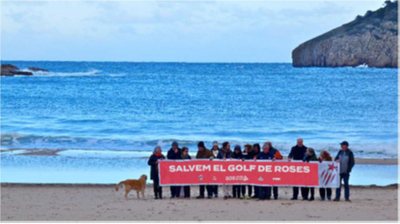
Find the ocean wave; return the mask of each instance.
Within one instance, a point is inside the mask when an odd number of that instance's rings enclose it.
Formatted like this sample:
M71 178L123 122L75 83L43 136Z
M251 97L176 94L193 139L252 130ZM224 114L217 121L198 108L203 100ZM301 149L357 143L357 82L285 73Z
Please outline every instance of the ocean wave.
M44 72L40 71L34 72L33 73L34 76L47 77L68 77L85 76L92 76L100 74L102 72L99 70L94 69L86 72L85 72L63 73L65 72Z
M177 141L180 147L187 146L191 152L196 152L198 140L164 139L140 140L122 139L100 138L71 137L69 136L43 136L15 133L5 133L1 135L1 145L3 149L18 148L29 148L66 149L95 150L118 151L152 151L156 145L160 145L165 153L171 146L172 142ZM359 144L353 143L350 147L357 157L372 158L398 158L397 144L393 143L376 143L372 144L368 143ZM323 143L316 141L311 142L306 140L305 145L309 147L313 147L317 153L323 149L330 151L333 157L335 156L340 147L338 142ZM296 142L273 142L273 146L280 150L283 155L287 155ZM242 147L246 144L252 144L256 142L242 141L230 141L232 149L236 145L241 145ZM205 139L205 146L211 149L213 140ZM261 141L257 143L264 144ZM223 143L220 140L220 145Z
M365 63L357 66L355 67L359 68L369 68L368 64Z
M142 140L144 141L124 139L96 138L75 137L65 136L43 136L18 133L3 133L1 136L1 144L2 148L47 148L70 149L82 149L105 150L139 150L152 151L156 145L168 148L170 147L173 141L177 141L181 145L193 145L197 144L197 141L193 141L170 139Z
M84 72L68 72L70 73L64 72L54 72L48 71L50 72L40 71L33 71L26 68L21 70L22 71L32 72L33 74L33 76L40 77L80 77L91 76L89 77L101 76L120 77L125 76L125 74L114 74L116 73L110 74L104 73L104 72L100 70L94 69Z

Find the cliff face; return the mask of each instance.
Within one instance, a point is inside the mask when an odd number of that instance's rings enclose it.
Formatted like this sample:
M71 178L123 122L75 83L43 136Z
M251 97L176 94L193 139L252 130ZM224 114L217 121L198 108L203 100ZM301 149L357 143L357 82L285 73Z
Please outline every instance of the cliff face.
M373 12L368 11L364 17L359 16L353 21L310 40L300 45L292 51L293 67L329 67L356 66L366 64L370 67L387 67L398 68L398 17L397 1L387 4L385 7Z

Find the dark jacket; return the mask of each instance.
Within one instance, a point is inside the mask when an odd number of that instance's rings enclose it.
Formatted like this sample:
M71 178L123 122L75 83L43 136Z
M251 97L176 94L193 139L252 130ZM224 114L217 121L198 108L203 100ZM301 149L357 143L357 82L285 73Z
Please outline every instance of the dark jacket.
M168 151L167 155L167 159L174 159L180 156L177 156L181 154L181 150L182 149L178 148L178 153L174 153L176 152L172 149L174 148L172 148Z
M167 159L168 158L170 160L177 160L181 159L181 152L178 148L178 153L175 153L172 149L172 151L170 154L171 149L168 153Z
M221 150L222 149L218 148L217 152L217 156ZM210 150L214 155L214 149L212 149L214 148L210 149ZM215 155L215 157L216 157L216 156Z
M184 155L182 154L181 153L180 159L192 160L191 159L191 157L188 153L187 158L184 158Z
M268 153L260 152L257 157L257 159L262 160L270 160L274 158L274 155L269 152Z
M246 154L243 154L244 159L249 160L253 160L256 155L255 156L255 152L256 151L252 150Z
M163 155L159 156L161 157L156 157L153 153L148 160L148 164L151 168L150 173L150 178L151 180L158 179L158 168L156 168L157 164L156 165L156 161L162 158L163 159L165 159L165 156Z
M315 154L311 155L312 156L307 155L303 160L304 162L317 161L318 161L318 159Z
M355 161L353 152L349 149L345 150L340 150L335 158L335 161L339 159L339 155L343 153L346 153L349 157L348 168L347 173L350 173L355 164Z
M241 152L237 154L233 152L231 158L236 159L240 159L244 158L244 157L241 151L239 151Z
M203 151L198 151L196 155L196 159L209 159L210 157L214 158L214 155L210 150L206 149L201 150Z
M217 156L218 159L222 159L224 158L228 159L232 157L233 152L230 150L229 152L225 153L226 152L222 149L221 149Z
M255 156L259 156L257 155L261 152L260 150L257 154L256 150L253 150L253 159L254 157Z
M307 147L303 145L304 146L300 147L297 145L293 147L292 148L288 156L288 158L295 160L303 160L305 157L306 152L307 148Z

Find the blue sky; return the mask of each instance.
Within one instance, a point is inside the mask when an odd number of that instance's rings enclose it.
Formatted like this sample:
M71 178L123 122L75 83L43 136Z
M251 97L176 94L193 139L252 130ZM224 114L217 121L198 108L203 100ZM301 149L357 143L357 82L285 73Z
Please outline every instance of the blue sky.
M121 2L102 1L98 2L88 1L52 2L9 2L1 1L1 60L102 61L213 62L291 62L291 51L301 43L350 21L358 15L364 15L367 10L375 10L382 6L383 1L237 1L177 2L173 1Z

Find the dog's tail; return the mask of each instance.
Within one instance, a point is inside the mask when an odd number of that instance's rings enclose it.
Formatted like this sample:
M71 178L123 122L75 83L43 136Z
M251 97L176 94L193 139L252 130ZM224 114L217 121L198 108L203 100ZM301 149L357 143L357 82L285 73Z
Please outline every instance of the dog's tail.
M116 189L116 191L118 191L120 186L126 183L124 182L126 181L121 181L121 182L117 184Z

